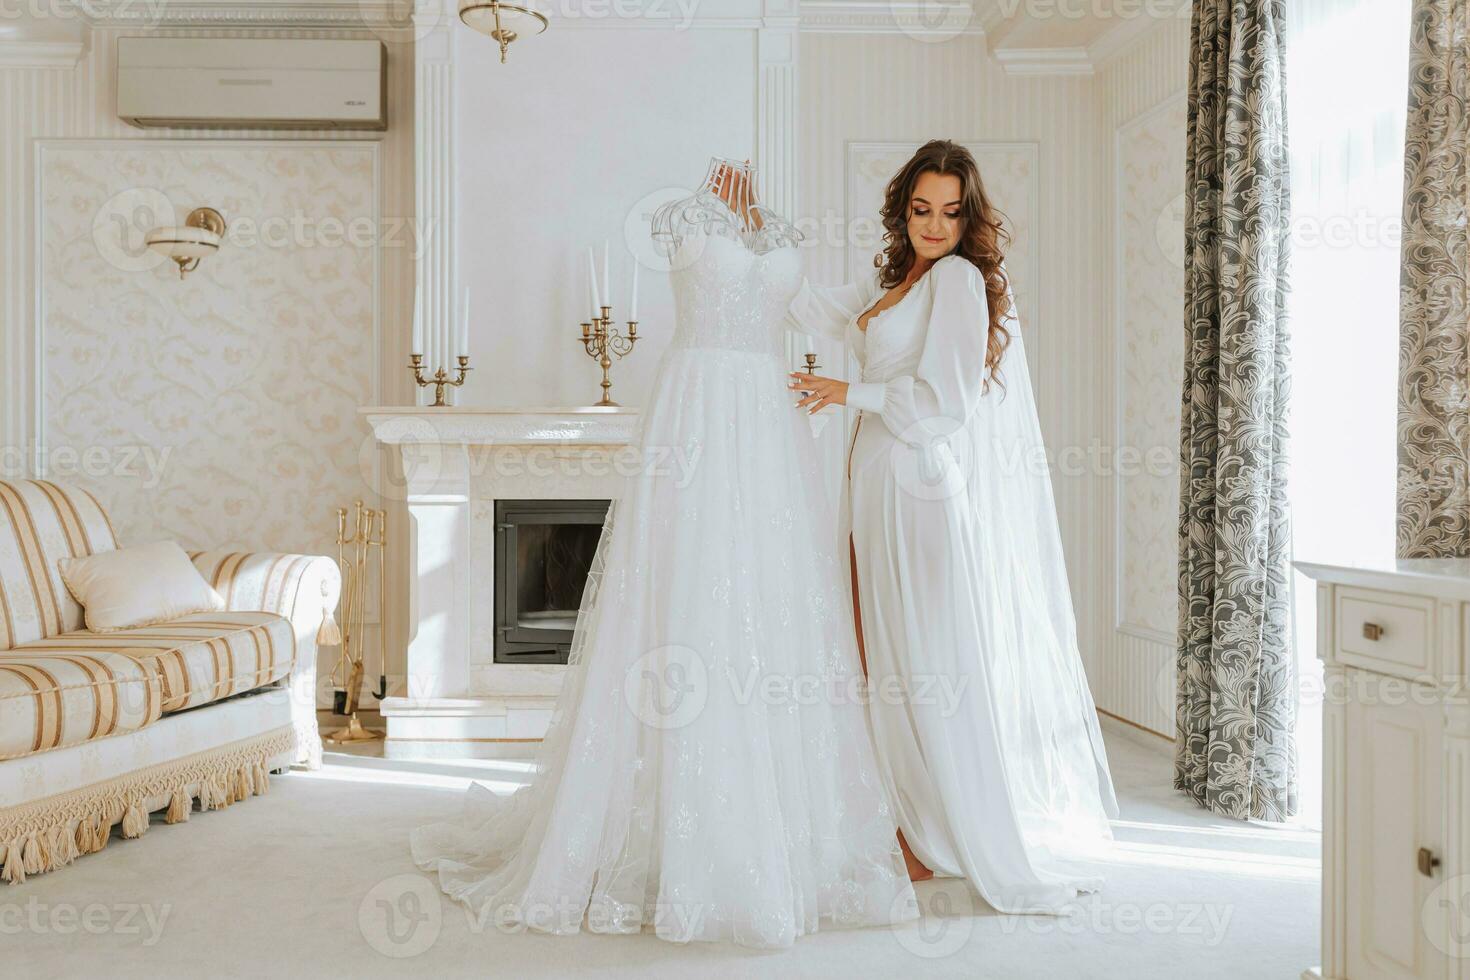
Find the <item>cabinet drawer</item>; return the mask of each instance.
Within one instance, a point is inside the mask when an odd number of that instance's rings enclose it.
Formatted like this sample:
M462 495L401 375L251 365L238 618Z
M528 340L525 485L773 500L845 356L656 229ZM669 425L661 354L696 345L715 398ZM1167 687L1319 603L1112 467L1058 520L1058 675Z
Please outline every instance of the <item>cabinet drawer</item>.
M1336 590L1335 609L1335 653L1341 663L1403 677L1422 680L1438 676L1438 662L1435 601L1427 597L1340 585Z

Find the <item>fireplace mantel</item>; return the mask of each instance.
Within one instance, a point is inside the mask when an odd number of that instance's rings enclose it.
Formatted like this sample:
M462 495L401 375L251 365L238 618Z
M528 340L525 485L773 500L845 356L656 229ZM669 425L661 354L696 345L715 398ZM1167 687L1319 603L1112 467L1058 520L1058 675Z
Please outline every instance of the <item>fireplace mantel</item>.
M368 407L360 409L380 443L391 445L434 443L449 445L561 445L624 445L630 442L637 427L639 412L636 408L616 407L477 408L463 407L410 407Z
M638 409L589 407L499 408L390 406L360 408L378 443L399 450L402 473L383 481L383 495L405 501L412 524L408 556L409 640L406 658L406 696L385 698L380 707L389 727L385 753L391 756L471 756L485 753L482 743L542 737L566 668L555 665L493 663L493 623L486 621L492 606L496 499L616 499L623 489L615 461L638 436Z

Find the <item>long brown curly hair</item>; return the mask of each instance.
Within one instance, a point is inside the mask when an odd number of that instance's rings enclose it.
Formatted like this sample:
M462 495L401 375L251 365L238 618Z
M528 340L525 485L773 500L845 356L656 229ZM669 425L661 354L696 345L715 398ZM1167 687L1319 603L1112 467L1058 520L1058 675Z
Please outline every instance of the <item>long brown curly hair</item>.
M966 148L951 141L935 139L925 143L888 183L880 213L884 231L885 250L875 257L880 283L887 290L903 282L917 257L907 231L914 188L920 176L928 172L958 177L961 185L959 242L954 251L978 268L984 280L989 317L984 386L987 390L1012 336L1003 323L1009 312L1007 301L1007 276L1001 266L1011 236L1002 225L1003 216L992 204L985 191L976 161Z

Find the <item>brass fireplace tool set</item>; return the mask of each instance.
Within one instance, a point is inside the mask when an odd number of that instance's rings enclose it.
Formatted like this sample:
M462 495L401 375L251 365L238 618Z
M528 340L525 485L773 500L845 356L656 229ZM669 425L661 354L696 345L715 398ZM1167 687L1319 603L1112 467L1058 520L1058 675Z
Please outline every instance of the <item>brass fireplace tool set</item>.
M333 713L349 716L347 725L324 736L325 742L336 743L376 740L384 736L363 727L357 715L365 665L364 624L370 574L375 564L380 622L376 647L380 672L374 697L380 700L386 696L385 644L381 619L385 604L386 511L365 507L363 500L357 500L350 534L347 508L338 508L338 562L342 579L340 655L330 677L335 688L340 683Z

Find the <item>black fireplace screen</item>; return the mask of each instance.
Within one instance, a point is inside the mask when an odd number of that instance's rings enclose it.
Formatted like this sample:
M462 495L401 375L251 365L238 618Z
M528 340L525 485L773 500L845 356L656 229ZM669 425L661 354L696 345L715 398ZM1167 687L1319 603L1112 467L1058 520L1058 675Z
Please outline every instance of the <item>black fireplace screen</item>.
M576 618L586 580L609 504L608 500L500 500L496 502L495 604L496 610L495 663L566 663L572 640Z

